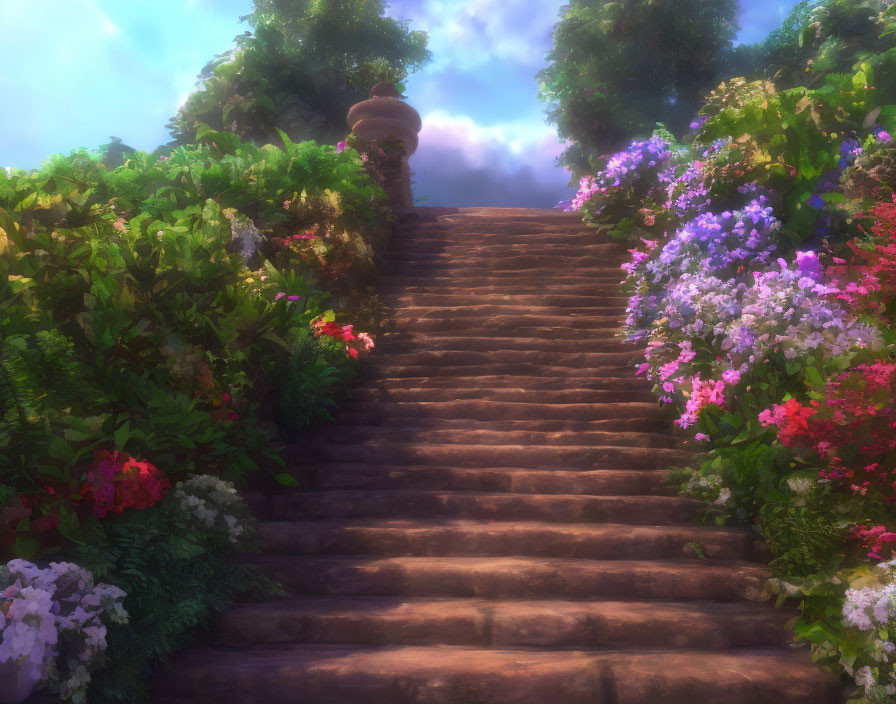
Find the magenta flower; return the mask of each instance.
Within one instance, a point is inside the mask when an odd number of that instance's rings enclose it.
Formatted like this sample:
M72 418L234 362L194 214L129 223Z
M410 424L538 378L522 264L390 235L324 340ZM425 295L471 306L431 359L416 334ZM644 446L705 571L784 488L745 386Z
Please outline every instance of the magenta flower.
M280 292L275 295L274 300L275 302L280 300L285 297L286 297L286 293L284 292Z
M288 296L288 300L292 302L296 302L300 300L302 296L294 295L290 295L292 296Z
M346 141L341 141L337 143L337 153L341 153L342 152L346 149L347 145Z

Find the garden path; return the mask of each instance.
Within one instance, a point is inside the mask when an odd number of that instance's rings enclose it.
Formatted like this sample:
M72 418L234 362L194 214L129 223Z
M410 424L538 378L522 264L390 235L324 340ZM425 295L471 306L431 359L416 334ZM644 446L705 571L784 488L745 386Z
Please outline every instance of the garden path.
M584 227L577 215L542 210L422 208L422 220L397 232L381 282L384 297L394 308L394 333L382 337L338 423L299 454L313 452L313 460L293 470L311 478L313 491L286 491L255 501L265 552L251 559L286 586L289 598L236 605L220 618L211 641L180 653L154 683L156 704L586 704L831 704L841 701L837 679L813 664L806 649L790 650L787 620L793 615L762 599L766 554L747 531L699 525L694 517L702 503L677 496L666 469L689 458L645 382L632 377L636 351L616 338L627 302L618 290L626 248Z

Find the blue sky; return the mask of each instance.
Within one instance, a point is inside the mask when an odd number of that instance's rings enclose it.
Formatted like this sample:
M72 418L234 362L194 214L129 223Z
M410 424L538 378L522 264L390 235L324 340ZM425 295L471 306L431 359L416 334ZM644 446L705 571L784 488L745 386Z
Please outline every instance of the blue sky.
M34 169L48 155L81 147L96 148L114 134L135 148L150 151L170 138L164 125L195 86L196 75L210 58L231 48L234 37L249 27L238 19L252 10L249 0L0 0L0 94L4 98L0 116L0 165ZM420 112L424 123L418 151L410 162L416 173L416 191L429 197L428 205L487 205L549 207L569 196L568 175L552 163L562 148L544 117L544 106L537 98L535 77L551 44L550 34L563 0L395 0L387 8L387 15L409 19L411 28L428 31L434 61L408 80L407 101ZM758 41L779 24L796 0L742 0L740 42Z

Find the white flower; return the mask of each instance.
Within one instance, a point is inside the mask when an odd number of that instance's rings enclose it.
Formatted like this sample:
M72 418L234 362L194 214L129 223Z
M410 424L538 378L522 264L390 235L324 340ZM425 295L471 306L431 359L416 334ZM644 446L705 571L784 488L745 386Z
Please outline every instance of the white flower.
M804 477L795 477L787 480L788 487L797 494L803 494L811 490L814 484L814 480Z
M855 676L855 680L857 685L865 689L866 694L870 693L871 688L875 685L875 680L869 666L865 666L858 670Z
M731 496L731 490L727 488L724 488L720 491L718 499L714 502L715 505L722 506L726 505L729 500Z

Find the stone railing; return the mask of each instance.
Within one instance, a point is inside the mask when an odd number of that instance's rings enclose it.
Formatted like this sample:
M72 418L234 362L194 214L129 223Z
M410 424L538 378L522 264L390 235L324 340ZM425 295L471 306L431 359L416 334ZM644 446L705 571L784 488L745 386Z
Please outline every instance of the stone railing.
M395 215L402 219L412 218L416 215L410 183L410 173L408 158L415 152L418 145L418 135L422 126L422 121L416 110L402 101L396 88L392 83L383 82L374 86L371 91L371 98L355 105L348 111L347 122L353 134L360 138L373 139L391 138L402 141L405 146L405 152L395 172L384 174L387 182L383 185Z

